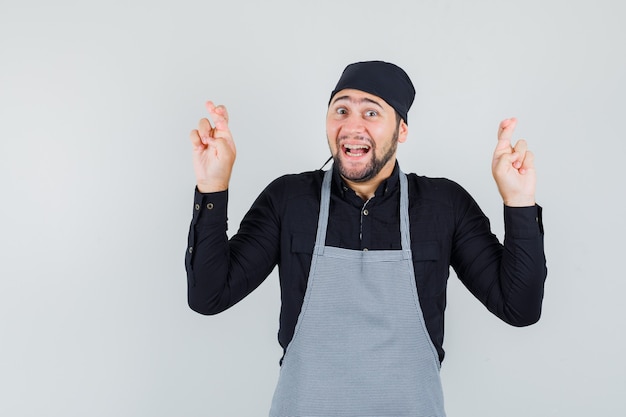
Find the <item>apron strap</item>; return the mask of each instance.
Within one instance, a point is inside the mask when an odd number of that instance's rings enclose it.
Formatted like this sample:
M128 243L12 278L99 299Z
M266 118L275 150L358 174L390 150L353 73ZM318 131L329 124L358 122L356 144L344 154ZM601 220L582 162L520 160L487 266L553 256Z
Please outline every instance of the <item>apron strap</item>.
M399 172L400 186L400 223L401 241L403 256L404 259L411 259L410 231L409 214L408 183L406 175L400 170Z
M321 192L320 211L318 221L317 233L314 250L314 255L322 255L324 252L329 213L332 172L332 167L325 173L323 180Z
M330 202L330 197L332 174L333 166L329 170L325 172L322 185L319 217L314 251L314 255L320 255L324 253L328 222ZM402 250L404 259L411 259L410 231L409 222L408 182L406 176L400 169L399 173L400 187L400 226Z

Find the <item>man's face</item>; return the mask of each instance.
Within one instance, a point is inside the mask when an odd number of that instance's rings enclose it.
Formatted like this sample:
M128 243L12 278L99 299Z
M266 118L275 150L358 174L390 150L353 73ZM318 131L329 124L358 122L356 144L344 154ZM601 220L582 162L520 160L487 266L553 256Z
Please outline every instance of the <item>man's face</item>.
M387 178L393 170L398 142L405 142L408 128L404 121L398 123L395 110L380 97L359 90L345 89L337 93L332 99L328 109L326 124L327 137L334 162L340 173L346 180L360 183L372 180Z

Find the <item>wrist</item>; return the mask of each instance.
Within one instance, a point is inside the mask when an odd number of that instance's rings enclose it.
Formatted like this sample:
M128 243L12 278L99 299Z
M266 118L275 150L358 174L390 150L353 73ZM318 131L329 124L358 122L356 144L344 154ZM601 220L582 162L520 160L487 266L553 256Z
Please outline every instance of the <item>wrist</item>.
M198 182L196 186L200 193L210 193L226 191L228 188L228 183L220 182Z
M528 207L535 206L536 202L534 196L530 197L519 197L515 198L503 199L504 206L505 205L509 207Z

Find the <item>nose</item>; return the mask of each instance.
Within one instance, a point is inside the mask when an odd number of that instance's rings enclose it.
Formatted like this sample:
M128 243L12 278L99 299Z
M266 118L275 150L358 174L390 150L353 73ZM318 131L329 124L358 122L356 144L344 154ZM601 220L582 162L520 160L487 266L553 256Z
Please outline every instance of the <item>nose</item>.
M344 123L342 129L344 133L351 134L360 134L365 131L365 127L364 122L360 114L355 112L351 114L345 119L344 118Z

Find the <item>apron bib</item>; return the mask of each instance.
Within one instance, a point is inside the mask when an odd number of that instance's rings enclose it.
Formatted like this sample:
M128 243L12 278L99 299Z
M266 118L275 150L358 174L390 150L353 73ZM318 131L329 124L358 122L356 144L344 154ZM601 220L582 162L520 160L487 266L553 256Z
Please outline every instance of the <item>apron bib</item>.
M270 417L354 417L377 416L444 417L443 396L439 372L440 365L436 350L428 334L419 303L411 256L408 207L408 189L406 176L400 171L400 224L403 250L361 251L325 246L330 202L332 169L324 174L317 235L305 297L292 340L286 350L270 412Z

